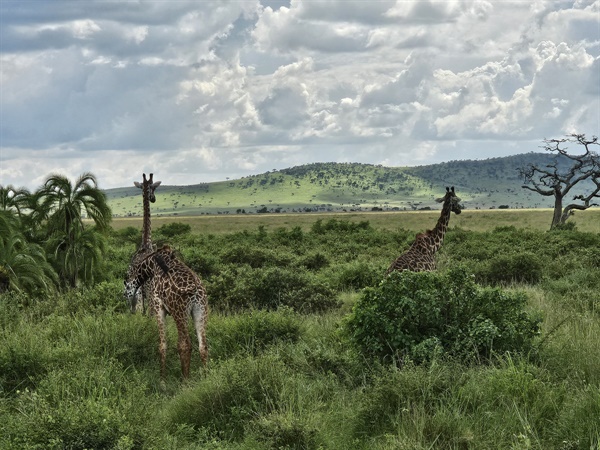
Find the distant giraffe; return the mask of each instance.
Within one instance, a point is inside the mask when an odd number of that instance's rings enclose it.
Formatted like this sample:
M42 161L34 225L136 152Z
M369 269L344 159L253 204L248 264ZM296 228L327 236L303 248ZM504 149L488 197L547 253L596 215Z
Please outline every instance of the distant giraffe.
M143 208L142 240L140 246L132 257L128 270L128 276L136 264L140 262L144 257L153 252L155 248L151 240L151 226L150 203L156 202L155 191L162 181L153 182L153 173L150 173L148 180L144 172L142 184L134 180L134 185L142 190ZM149 291L149 284L145 284L136 294L135 297L130 300L130 308L132 313L139 312L145 312L152 294Z
M416 272L423 271L432 271L436 269L435 256L436 252L440 249L447 229L451 212L457 214L461 214L460 198L456 197L454 187L450 188L446 188L446 192L445 196L435 201L444 203L443 205L440 217L434 229L421 233L417 234L415 240L409 249L395 260L387 270L386 275L394 271L400 271L407 270Z
M124 284L124 295L131 301L140 287L148 281L151 285L152 299L150 304L157 319L159 332L159 349L161 361L161 376L164 380L166 361L166 332L165 323L167 313L173 317L178 331L178 351L181 363L183 378L189 378L191 354L191 341L188 329L188 315L191 314L199 343L199 349L202 362L206 365L208 357L205 330L208 312L208 307L206 291L198 275L176 257L173 250L166 245L147 255L135 265L134 270L129 274Z

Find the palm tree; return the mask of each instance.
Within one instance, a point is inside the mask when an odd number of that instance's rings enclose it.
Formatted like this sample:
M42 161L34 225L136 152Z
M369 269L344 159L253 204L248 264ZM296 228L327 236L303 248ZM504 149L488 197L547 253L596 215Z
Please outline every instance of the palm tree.
M29 242L33 242L42 243L46 236L42 234L42 229L45 225L48 211L40 205L41 196L39 191L33 193L25 188L16 189L11 185L4 187L0 185L0 210L10 211L16 214L21 222L21 230Z
M87 284L93 283L98 272L101 267L102 257L105 252L107 247L106 238L93 227L77 228L72 234L66 234L61 231L57 231L51 235L47 242L46 247L53 252L47 256L56 268L60 277L68 286L75 287L79 279ZM74 236L73 243L69 244L70 236Z
M95 242L91 235L98 232L102 233L108 230L112 214L107 202L105 193L97 187L97 181L94 175L90 173L83 173L73 185L68 178L62 175L56 174L51 175L39 191L40 198L38 200L43 216L47 217L47 251L52 255L63 283L70 287L76 287L81 268L86 266L85 259L91 252L81 250L88 245L82 241ZM83 222L84 214L95 223L95 229L87 232Z
M32 194L25 188L15 188L11 184L5 187L0 184L0 210L9 211L15 211L20 217L23 213L23 207L26 206L28 196Z
M20 222L17 216L12 212L0 209L0 293L10 289L32 293L39 290L47 291L54 289L57 279L56 274L46 259L45 254L41 246L28 242L20 230Z

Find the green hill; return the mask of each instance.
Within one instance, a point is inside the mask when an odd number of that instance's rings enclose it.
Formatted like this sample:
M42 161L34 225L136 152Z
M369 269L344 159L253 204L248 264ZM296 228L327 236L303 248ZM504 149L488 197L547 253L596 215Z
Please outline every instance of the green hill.
M353 163L314 163L232 180L184 186L169 185L166 179L156 192L156 202L152 206L152 215L172 215L227 214L269 212L353 211L439 209L435 200L444 194L446 186L455 186L467 209L552 207L551 199L522 188L517 169L528 164L545 165L551 161L551 154L529 153L513 156L480 160L467 160L415 167L391 167ZM142 215L142 192L131 183L131 187L105 190L115 217Z

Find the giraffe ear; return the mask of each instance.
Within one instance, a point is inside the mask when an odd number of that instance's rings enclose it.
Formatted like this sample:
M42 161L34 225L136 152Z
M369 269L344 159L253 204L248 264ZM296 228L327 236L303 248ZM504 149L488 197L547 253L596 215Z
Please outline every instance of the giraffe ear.
M138 188L142 189L143 188L141 183L140 183L136 181L134 181L134 185Z
M444 202L444 198L442 197L443 198L439 198L435 200L437 203L441 203Z
M161 185L161 181L158 181L154 183L153 182L152 186L154 189Z

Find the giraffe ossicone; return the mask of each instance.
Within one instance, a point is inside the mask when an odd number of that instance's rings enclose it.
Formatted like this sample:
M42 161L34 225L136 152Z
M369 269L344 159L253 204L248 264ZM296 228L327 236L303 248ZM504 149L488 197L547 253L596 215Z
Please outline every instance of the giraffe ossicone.
M416 272L423 271L432 271L436 270L435 254L440 248L447 230L451 213L460 214L462 209L460 203L461 199L457 197L453 185L451 188L447 187L445 196L435 201L443 203L441 214L434 229L417 234L414 241L409 249L392 262L386 272L386 276L395 271L400 271L407 270Z

